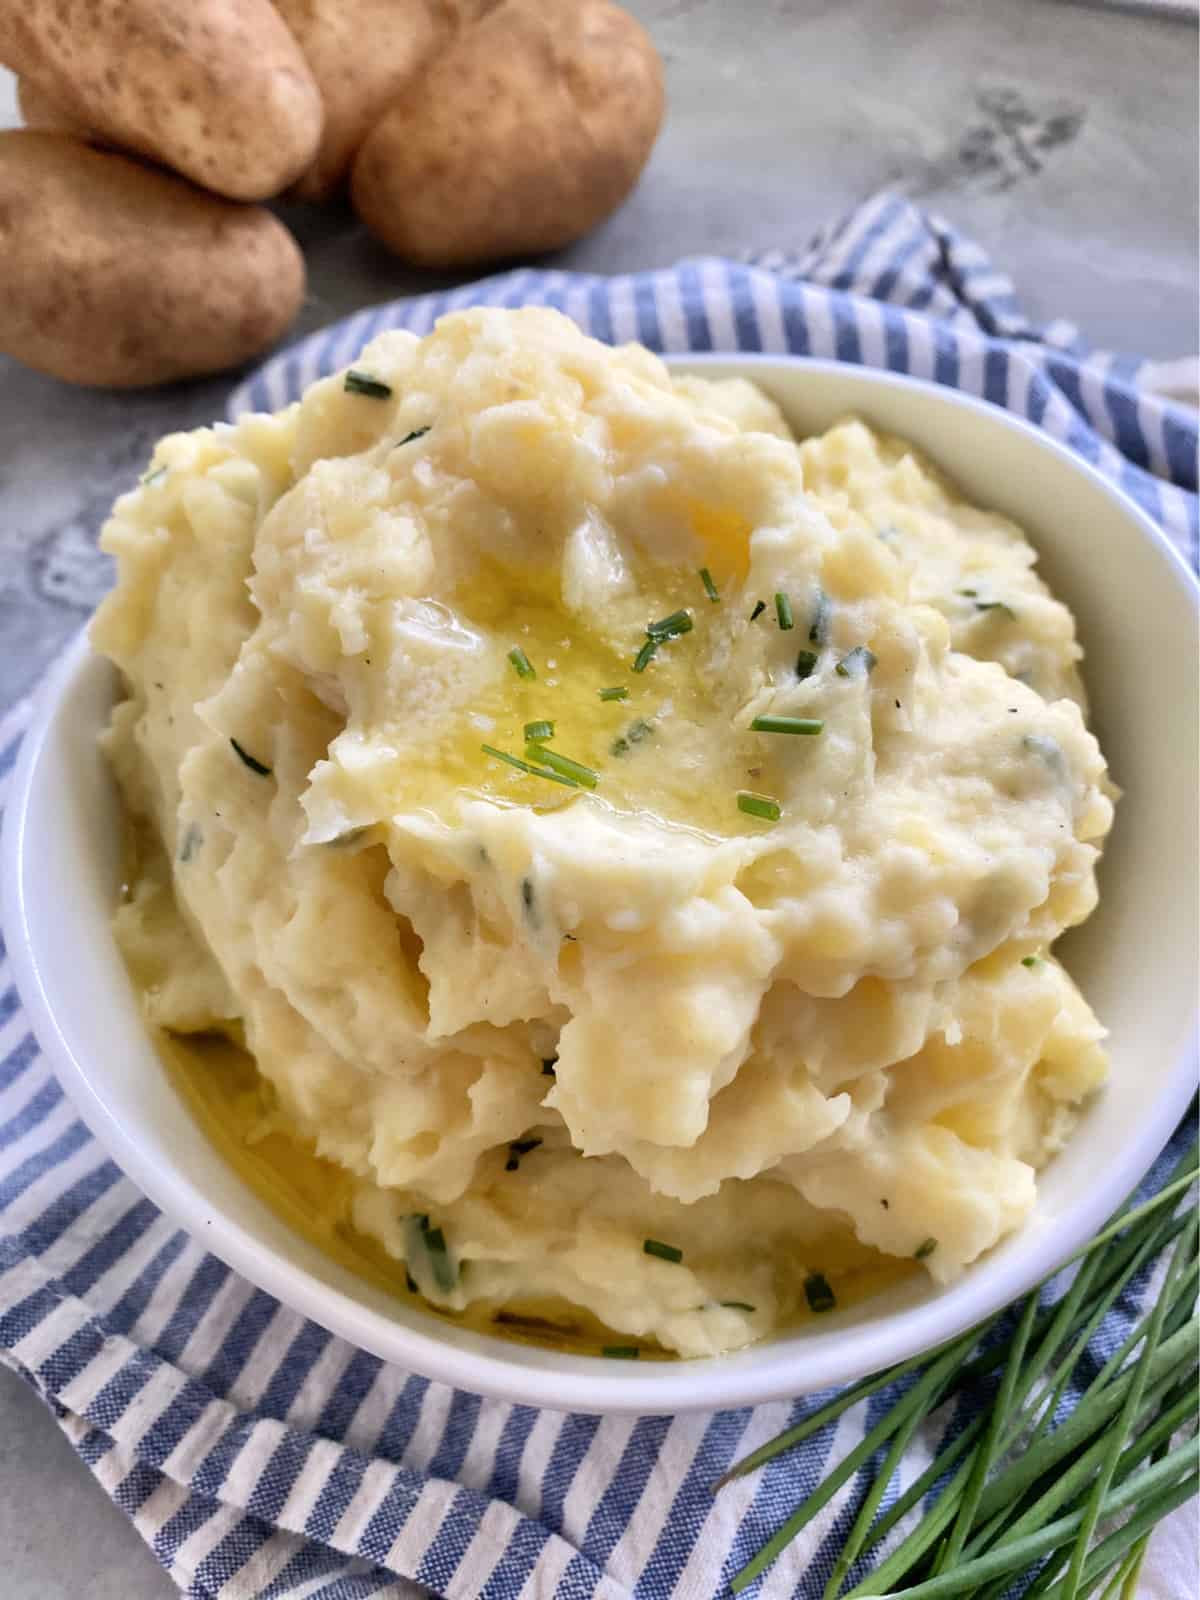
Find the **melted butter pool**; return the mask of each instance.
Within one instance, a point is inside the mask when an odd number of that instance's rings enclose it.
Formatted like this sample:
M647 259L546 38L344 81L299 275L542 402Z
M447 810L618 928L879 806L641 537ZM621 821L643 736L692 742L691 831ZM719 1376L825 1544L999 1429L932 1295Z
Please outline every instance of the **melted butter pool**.
M380 815L418 808L451 821L459 795L467 794L544 811L575 804L586 795L619 813L644 816L717 839L761 833L765 823L738 811L737 794L744 789L777 798L785 791L787 767L809 756L801 741L775 739L740 728L722 671L732 607L741 627L775 627L771 606L754 624L747 621L753 605L736 585L717 605L707 598L698 572L643 574L636 605L637 623L597 618L594 625L565 609L557 600L557 575L518 573L496 566L476 575L451 606L459 621L496 641L504 666L469 703L454 702L416 737L404 727L388 733L397 753L381 769ZM536 765L526 748L525 726L539 721L554 724L547 747L596 774L595 788L576 788L518 770L482 749L486 745ZM683 610L691 616L691 631L663 641L642 671L633 670L647 625ZM509 650L521 651L534 675L522 677L507 658ZM601 690L625 689L623 698L602 698Z

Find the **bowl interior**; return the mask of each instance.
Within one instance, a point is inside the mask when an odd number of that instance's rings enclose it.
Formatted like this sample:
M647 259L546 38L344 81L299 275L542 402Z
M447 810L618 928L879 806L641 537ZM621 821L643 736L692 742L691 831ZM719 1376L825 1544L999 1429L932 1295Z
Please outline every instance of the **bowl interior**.
M87 1121L131 1177L203 1242L258 1284L352 1341L435 1378L519 1402L585 1411L667 1411L735 1405L810 1391L863 1375L945 1339L1026 1289L1094 1231L1144 1172L1185 1110L1193 1089L1192 1039L1197 948L1196 605L1190 576L1146 519L1073 457L1028 426L984 404L907 379L832 364L778 359L715 359L673 363L711 375L750 375L775 397L800 435L820 431L850 411L921 446L976 503L1005 511L1030 532L1047 579L1078 616L1094 724L1124 795L1102 871L1100 909L1063 947L1068 965L1111 1033L1113 1081L1084 1115L1074 1139L1040 1178L1038 1205L1028 1225L945 1290L912 1283L749 1351L712 1361L630 1367L510 1343L453 1327L409 1307L350 1274L291 1231L240 1182L200 1132L152 1050L108 924L121 872L118 799L94 737L107 718L115 687L112 669L79 642L46 688L26 744L5 827L6 922L21 989L40 1040Z

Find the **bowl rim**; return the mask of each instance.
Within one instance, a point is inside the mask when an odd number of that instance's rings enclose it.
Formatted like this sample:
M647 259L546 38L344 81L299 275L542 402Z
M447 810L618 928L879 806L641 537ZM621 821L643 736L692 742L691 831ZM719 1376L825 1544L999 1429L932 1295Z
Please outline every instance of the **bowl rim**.
M1135 1136L1054 1230L1036 1228L1036 1208L1022 1230L1023 1248L983 1285L972 1286L970 1269L942 1297L908 1306L894 1316L813 1336L786 1333L729 1355L641 1367L555 1352L538 1352L563 1370L517 1360L521 1347L484 1333L459 1343L444 1343L431 1316L427 1333L357 1301L267 1245L233 1216L219 1215L185 1173L165 1168L117 1118L60 1026L30 934L28 905L38 872L24 847L35 778L69 694L87 674L109 667L93 650L85 628L37 691L11 782L0 845L4 925L18 989L36 1038L79 1114L104 1149L161 1210L198 1242L257 1286L356 1345L440 1382L513 1403L594 1414L660 1414L744 1406L845 1384L935 1347L1009 1303L1063 1264L1101 1225L1150 1168L1185 1112L1194 1092L1195 1027ZM1200 586L1175 547L1142 509L1087 461L1028 421L992 403L926 380L837 361L776 355L711 352L666 358L672 370L800 368L876 386L933 392L944 405L985 413L990 424L1022 434L1032 449L1054 454L1105 494L1162 559L1187 596L1194 618L1200 614Z

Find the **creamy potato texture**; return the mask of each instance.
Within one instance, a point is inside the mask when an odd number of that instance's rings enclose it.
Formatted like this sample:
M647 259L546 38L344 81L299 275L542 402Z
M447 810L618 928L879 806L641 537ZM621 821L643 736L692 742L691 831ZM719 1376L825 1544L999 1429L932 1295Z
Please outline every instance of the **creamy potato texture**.
M355 1224L403 1259L421 1293L447 1309L565 1300L627 1335L690 1356L735 1349L839 1296L839 1284L891 1257L948 1281L1029 1213L1036 1175L1106 1072L1101 1027L1048 947L1095 906L1094 866L1113 813L1104 760L1084 721L1072 616L1044 587L1020 529L963 501L911 448L851 420L797 446L771 401L747 384L672 378L644 349L602 347L554 312L473 310L446 317L428 338L385 334L344 374L318 383L287 411L165 439L143 485L120 502L103 535L121 575L94 628L128 688L106 740L130 809L152 841L117 924L159 1026L243 1035L287 1125L353 1176Z

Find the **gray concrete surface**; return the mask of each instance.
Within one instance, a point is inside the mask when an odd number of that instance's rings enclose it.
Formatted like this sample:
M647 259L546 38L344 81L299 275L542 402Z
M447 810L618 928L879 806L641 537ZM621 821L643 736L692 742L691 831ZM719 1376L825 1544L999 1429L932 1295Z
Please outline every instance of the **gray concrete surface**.
M629 7L649 25L666 60L670 108L668 124L638 191L615 217L555 263L606 272L667 263L683 254L802 244L817 225L885 185L895 185L973 233L1015 277L1034 315L1069 315L1095 343L1153 356L1188 354L1196 350L1196 32L1178 4L1109 6L1042 0L629 0ZM107 587L109 570L93 546L97 527L114 495L131 483L159 434L219 415L230 379L126 396L71 390L0 358L0 709L28 690ZM0 1587L6 1600L48 1600L86 1594L90 1600L150 1600L171 1590L127 1523L96 1487L22 1384L0 1373ZM389 259L345 213L291 215L309 254L310 291L297 334L359 306L433 285ZM0 126L16 120L10 82L0 78Z

